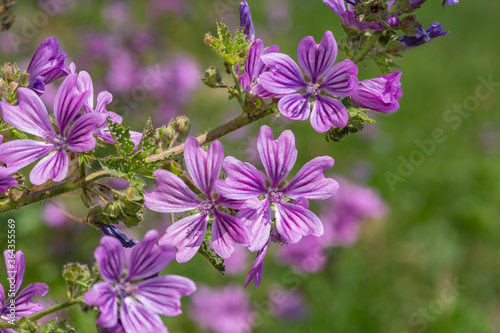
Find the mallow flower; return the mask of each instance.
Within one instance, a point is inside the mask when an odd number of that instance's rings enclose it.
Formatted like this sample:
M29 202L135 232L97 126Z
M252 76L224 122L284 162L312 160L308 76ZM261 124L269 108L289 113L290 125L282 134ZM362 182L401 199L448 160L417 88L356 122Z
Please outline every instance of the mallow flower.
M83 152L91 150L95 147L96 143L93 133L105 120L105 115L96 113L82 115L75 120L78 113L89 96L90 91L80 92L77 85L77 74L71 74L63 81L57 93L54 104L54 113L57 130L53 126L46 108L39 96L29 88L18 88L18 105L14 105L4 102L0 102L0 107L3 119L12 126L24 132L40 137L42 141L29 139L15 140L3 144L0 153L0 161L6 163L8 167L17 171L44 156L35 166L30 173L30 179L33 184L40 185L51 179L56 182L62 181L67 176L69 165L68 151L73 152Z
M428 28L424 30L421 26L417 28L415 28L416 32L413 36L403 36L398 38L399 42L405 46L405 50L408 50L426 43L437 37L441 36L448 35L450 31L443 31L444 29L442 25L437 22L433 22Z
M255 38L255 31L252 19L250 10L247 2L243 0L240 4L239 12L240 16L240 28L243 28L243 31L247 37L246 40L249 41L253 41Z
M266 182L266 175L250 164L242 162L232 157L226 157L224 161L224 169L227 175L226 179L218 180L215 185L217 192L228 199L241 200L246 200L237 216L241 216L246 222L252 233L252 241L249 248L252 252L262 250L271 238L271 228L279 235L273 236L287 243L296 243L304 236L311 235L320 236L324 233L322 223L316 215L306 208L307 199L318 200L326 199L334 195L338 190L338 184L335 180L324 177L323 172L333 166L334 160L328 156L318 157L308 162L288 183L283 183L296 162L297 154L294 135L290 130L284 131L277 140L273 140L273 133L271 128L265 125L260 130L257 146L261 159L270 181ZM271 207L275 212L275 223L272 223Z
M307 79L303 75L300 68L288 55L280 53L271 53L262 55L261 60L271 69L262 74L259 79L264 89L271 93L271 97L280 99L278 106L280 113L289 119L300 120L305 120L310 117L311 126L318 132L322 133L328 131L333 125L342 128L346 126L349 118L346 108L339 100L328 95L344 97L351 96L358 88L358 67L350 60L344 60L334 65L337 55L337 44L331 31L327 31L319 45L315 43L314 39L310 36L303 38L298 47L298 57L300 66L304 69Z
M154 230L150 230L139 244L133 249L127 264L121 242L111 236L104 236L94 254L99 267L100 273L104 281L96 283L83 297L86 304L99 307L100 315L96 322L100 327L113 328L111 332L121 330L127 333L148 332L169 333L159 315L174 316L181 314L181 308L180 297L192 294L196 289L194 282L187 278L175 275L158 276L159 272L167 266L175 256L175 249L167 246L157 245L158 233Z
M44 93L45 89L45 85L51 83L59 78L70 74L70 71L68 67L65 63L67 56L64 51L59 51L59 44L56 37L50 37L43 41L35 53L27 69L29 85L28 87L40 95Z
M121 124L123 120L123 118L114 112L106 110L106 106L111 103L113 98L112 94L107 91L103 91L98 94L95 106L94 105L94 89L92 80L88 72L84 71L80 71L78 77L78 87L81 92L90 91L90 94L87 100L83 106L85 113L89 114L94 113L106 115L106 118L116 123ZM104 122L95 132L96 136L112 144L115 143L106 122ZM136 149L142 138L142 133L130 131L130 139L135 143Z
M390 112L396 112L399 108L399 104L398 99L403 96L400 80L402 75L401 71L398 70L393 73L366 80L360 82L358 90L351 97L352 104L356 105L356 106L373 110L385 113Z
M451 5L455 5L459 3L459 0L443 0L443 4L442 2L443 8L444 8L446 4Z
M267 54L274 53L279 51L279 47L275 45L269 47L265 49L262 40L256 39L252 44L249 50L248 56L244 66L244 74L239 75L240 82L243 89L253 95L259 96L262 98L269 98L273 96L264 89L260 83L259 77L263 73L270 70L264 63L261 58L262 55Z
M214 189L214 184L221 174L224 155L222 144L218 141L214 141L206 153L195 138L188 137L185 144L184 153L185 164L194 184L202 194L203 198L194 193L177 175L165 170L155 170L157 191L147 192L144 196L146 208L163 213L177 213L197 210L196 214L185 217L168 227L164 236L160 239L159 243L175 246L178 250L176 257L177 261L181 263L187 262L195 255L202 243L205 235L209 218L213 216L211 232L212 246L216 253L223 258L227 258L231 256L236 243L248 246L250 241L250 233L246 226L237 218L219 209L219 205L237 209L238 204L215 194Z
M0 303L1 309L0 318L4 321L16 321L20 319L37 313L43 310L42 305L32 301L32 298L36 296L43 296L48 292L49 288L45 283L35 283L26 287L16 296L22 284L26 267L26 261L22 251L18 251L14 254L10 249L4 252L5 263L7 270L7 280L11 286L4 289L0 283ZM5 333L16 333L16 331L9 329L2 329L0 332ZM5 291L8 292L6 296Z

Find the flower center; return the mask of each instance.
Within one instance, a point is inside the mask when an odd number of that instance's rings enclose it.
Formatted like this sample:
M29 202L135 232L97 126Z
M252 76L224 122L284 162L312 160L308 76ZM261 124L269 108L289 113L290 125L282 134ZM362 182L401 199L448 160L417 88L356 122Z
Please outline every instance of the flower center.
M211 201L207 200L205 200L198 205L198 208L201 214L205 215L209 215L214 209L215 207L215 203Z
M270 202L275 204L278 203L282 202L282 200L283 194L277 190L275 189L270 189L267 194L270 200Z
M55 135L51 133L45 137L46 141L47 142L53 144L58 148L63 147L65 148L65 142L63 138L59 133L59 135Z
M307 94L314 96L318 95L319 93L319 84L317 83L309 83L306 89Z
M138 291L138 287L134 284L130 283L126 283L125 286L122 286L122 289L124 293L128 296L134 296Z

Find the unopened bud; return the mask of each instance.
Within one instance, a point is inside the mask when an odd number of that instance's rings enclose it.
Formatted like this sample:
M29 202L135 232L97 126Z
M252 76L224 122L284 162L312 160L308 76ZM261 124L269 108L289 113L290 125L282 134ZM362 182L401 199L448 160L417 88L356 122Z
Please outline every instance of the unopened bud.
M3 75L3 77L8 81L13 81L15 78L16 71L14 65L10 64L12 63L6 63L2 69Z
M223 84L221 74L218 68L212 66L205 71L205 76L201 79L203 83L209 87L214 88L221 87L219 86Z
M189 133L191 125L190 121L188 117L182 115L171 121L170 124L178 135L178 139L182 139L186 137Z

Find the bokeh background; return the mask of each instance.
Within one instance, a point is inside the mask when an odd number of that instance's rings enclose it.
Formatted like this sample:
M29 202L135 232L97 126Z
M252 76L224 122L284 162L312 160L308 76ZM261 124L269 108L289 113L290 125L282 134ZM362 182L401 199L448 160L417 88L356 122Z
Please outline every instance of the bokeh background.
M459 5L442 8L440 0L428 0L417 14L424 26L438 20L451 33L405 53L398 63L402 72L403 97L400 110L394 114L371 114L379 123L367 126L361 134L347 136L341 143L328 142L306 122L288 122L282 119L267 119L221 139L227 155L258 163L255 147L259 126L268 122L278 133L287 128L295 132L299 157L296 169L312 158L326 154L334 157L336 162L330 174L373 189L386 204L386 214L362 222L358 240L349 246L337 246L327 251L326 260L314 274L297 274L277 256L268 255L262 285L254 291L251 285L242 296L238 294L254 256L243 257L244 267L240 274L221 276L200 256L183 265L172 263L164 272L184 275L207 288L236 288L224 296L237 304L227 309L217 303L220 316L231 317L230 309L251 313L253 332L478 332L500 332L500 102L500 45L496 40L500 1L460 1ZM122 115L126 125L139 132L149 116L157 128L175 116L185 114L193 121L191 135L202 133L240 114L237 100L228 100L225 92L204 87L199 79L211 64L223 68L220 60L203 42L204 33L215 30L215 18L237 29L239 0L205 1L94 1L56 0L29 2L19 1L14 10L16 20L10 32L0 35L0 62L15 61L24 69L38 45L48 36L56 36L78 70L88 70L98 91L107 90L114 94L113 110ZM64 300L67 293L60 267L68 261L91 264L101 232L64 216L53 204L38 204L0 216L0 244L6 244L6 222L10 217L17 221L17 247L25 252L27 263L25 283L44 282L51 288L44 302L48 305ZM303 36L311 35L320 40L325 30L332 30L338 41L343 34L339 17L320 1L278 0L250 0L250 5L258 36L268 45L279 44L281 51L296 57L296 47ZM183 316L164 319L171 332L202 332L192 300L183 298ZM164 232L168 219L149 211L142 227L123 231L138 240L151 227ZM58 315L68 316L78 332L95 332L95 316L86 316L75 308ZM85 210L75 193L53 201L76 217L85 217ZM377 67L368 61L360 67L360 79L381 75ZM277 290L286 290L293 295L284 302L272 303ZM50 109L56 88L44 95ZM429 144L436 129L442 133L442 140ZM314 205L315 211L325 214L325 206ZM425 153L417 142L424 142L430 150ZM476 99L477 90L489 96ZM353 195L353 200L372 200L361 197ZM493 81L486 89L482 80ZM469 112L459 113L454 110L461 107ZM145 88L145 80L156 83ZM210 296L201 303L210 304ZM1 267L2 284L5 275Z

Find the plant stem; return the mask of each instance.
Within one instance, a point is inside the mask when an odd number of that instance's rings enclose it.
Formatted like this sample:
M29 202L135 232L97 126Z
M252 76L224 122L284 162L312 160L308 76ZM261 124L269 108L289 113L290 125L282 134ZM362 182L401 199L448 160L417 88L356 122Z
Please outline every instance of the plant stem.
M243 113L238 117L204 134L197 137L197 139L202 145L212 141L247 125L263 118L273 113L272 108L267 108L263 109L260 109L250 113ZM172 158L181 154L184 149L184 144L182 144L172 148L150 156L146 158L146 162L152 162L168 158Z
M357 63L363 59L371 50L373 46L378 40L382 33L381 31L375 31L372 35L366 42L367 43L363 44L359 51L355 54L351 60L355 63Z
M44 317L45 316L58 311L72 306L77 304L82 300L78 299L74 299L76 300L67 301L60 304L55 305L42 311L31 316L27 318L30 321L35 321ZM18 327L18 322L15 323L14 326L10 324L7 322L0 322L0 329L6 329L8 328L13 329Z
M47 188L32 192L29 192L23 200L19 203L13 202L10 198L0 201L0 213L5 212L38 202L69 192L79 189L87 185L100 179L112 177L114 176L103 170L98 172L97 172L90 175L83 181L79 178L52 186Z

